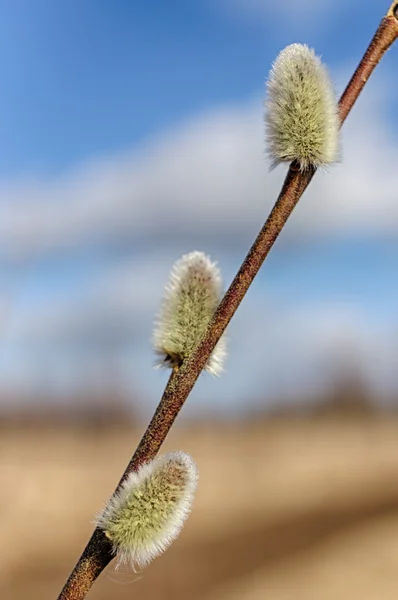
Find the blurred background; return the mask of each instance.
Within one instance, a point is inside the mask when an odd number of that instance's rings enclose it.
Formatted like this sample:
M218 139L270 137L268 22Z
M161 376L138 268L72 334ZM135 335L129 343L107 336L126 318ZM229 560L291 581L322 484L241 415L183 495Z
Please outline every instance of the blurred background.
M304 0L299 3L267 0L109 1L0 0L0 422L1 530L0 590L4 599L54 599L91 533L93 518L112 491L161 396L168 374L154 370L150 340L154 321L172 264L184 253L201 249L218 262L227 287L277 197L287 168L281 166L271 172L265 152L263 118L264 85L272 62L281 49L292 42L309 43L327 64L340 95L388 6L388 0L370 3ZM164 447L192 453L202 477L194 510L178 542L142 574L108 569L91 592L90 598L240 599L309 600L396 600L398 589L398 122L396 118L398 47L393 47L376 70L342 130L342 163L316 175L228 329L229 357L221 379L200 378Z

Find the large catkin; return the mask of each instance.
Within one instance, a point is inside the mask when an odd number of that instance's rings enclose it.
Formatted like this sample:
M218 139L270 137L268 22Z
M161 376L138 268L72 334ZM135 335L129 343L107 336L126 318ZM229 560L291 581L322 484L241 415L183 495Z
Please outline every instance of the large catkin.
M164 551L177 537L190 511L197 484L197 468L192 458L184 452L175 452L157 458L142 465L136 472L132 472L122 484L120 489L109 501L105 508L96 519L96 523L105 533L112 543L114 553L117 558L117 566L127 563L133 568L146 566L150 561Z
M265 118L268 153L272 161L272 167L282 162L297 161L302 171L312 167L323 167L339 159L339 126L338 105L333 86L326 68L311 48L301 44L292 44L285 48L277 57L272 67L267 85L267 93Z

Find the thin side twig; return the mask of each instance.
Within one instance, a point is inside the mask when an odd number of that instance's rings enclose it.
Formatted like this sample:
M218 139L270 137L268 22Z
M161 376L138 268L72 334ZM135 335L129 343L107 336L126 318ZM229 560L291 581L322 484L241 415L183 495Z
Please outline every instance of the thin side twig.
M271 212L234 279L221 302L204 337L189 359L177 370L173 371L157 409L121 479L118 486L130 472L138 468L141 463L154 458L219 339L229 323L293 210L315 173L314 169L301 173L296 163L291 163L280 194ZM343 123L375 67L398 36L398 0L395 0L380 24L362 59L339 101L340 122ZM111 544L102 531L97 528L94 532L57 600L83 600L100 574L113 558Z

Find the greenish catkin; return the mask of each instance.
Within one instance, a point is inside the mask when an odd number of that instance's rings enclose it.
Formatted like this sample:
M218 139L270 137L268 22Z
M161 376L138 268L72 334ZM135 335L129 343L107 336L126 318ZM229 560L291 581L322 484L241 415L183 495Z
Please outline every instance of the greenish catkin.
M118 566L127 563L133 568L146 566L150 561L165 550L177 537L190 511L196 488L198 475L196 466L192 458L184 452L174 452L157 458L141 466L137 471L130 474L97 518L96 523L105 533L112 543Z
M154 350L159 357L157 366L178 367L189 357L203 336L220 302L222 295L222 282L218 266L207 256L201 252L196 251L185 255L175 263L172 269L160 312L156 321L152 341ZM226 339L223 335L212 353L205 367L207 371L214 375L218 375L222 372L223 364L226 354Z
M267 87L266 111L265 116L267 148L273 167L282 162L298 161L302 172L312 166L316 168L328 165L338 160L340 151L339 140L339 120L337 99L327 70L315 52L306 45L292 44L285 48L277 57L272 67Z

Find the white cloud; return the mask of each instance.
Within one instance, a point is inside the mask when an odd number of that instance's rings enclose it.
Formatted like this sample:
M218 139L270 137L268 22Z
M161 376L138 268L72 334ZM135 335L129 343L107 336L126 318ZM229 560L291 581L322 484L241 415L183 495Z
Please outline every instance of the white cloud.
M74 249L91 241L107 244L121 238L150 241L154 236L167 239L197 234L220 239L254 232L276 199L284 176L283 166L270 173L264 156L262 106L259 100L242 106L222 108L195 118L176 129L157 136L141 147L126 155L87 163L64 177L51 181L0 184L0 255L16 260L53 252L55 248ZM318 173L291 219L288 230L293 234L338 233L342 230L363 230L380 233L396 230L398 225L398 205L396 201L398 144L383 116L383 95L377 91L365 90L364 99L343 130L343 164L332 168L330 174Z
M261 19L265 24L275 20L279 23L290 29L311 27L316 23L318 28L327 25L326 18L336 14L341 14L341 9L344 4L338 0L334 1L330 0L318 1L320 0L305 0L295 1L281 0L277 1L271 0L217 0L222 9L230 14L234 14L246 16L251 19Z
M241 372L243 376L234 381L234 391L238 397L275 399L280 397L303 400L307 392L309 398L318 391L340 383L338 378L351 375L360 377L361 382L373 389L382 397L396 388L398 381L396 376L395 341L398 323L383 325L378 317L358 302L330 300L315 303L309 299L299 302L292 299L283 303L266 301L262 292L243 303L231 327L231 355L228 370L231 374Z
M261 109L260 103L255 112L252 106L234 109L224 109L202 116L167 134L160 135L136 151L125 156L84 165L66 177L52 182L0 185L0 248L6 256L17 257L51 251L56 247L74 247L91 239L113 240L122 236L151 236L157 234L173 237L180 232L228 230L229 226L236 230L252 216L260 190L265 188L266 172L262 152ZM260 210L265 205L262 192Z
M107 267L103 266L99 273L88 274L84 284L73 290L72 294L65 293L63 297L51 298L51 289L43 297L43 301L35 306L34 310L29 307L21 311L9 326L9 338L13 343L55 344L69 343L78 344L93 338L98 344L101 339L117 338L121 343L123 337L130 340L132 331L140 331L143 323L148 331L157 310L170 268L176 257L169 252L155 253L150 253L114 263Z
M255 286L241 306L228 331L229 351L225 374L219 382L204 376L195 394L202 399L200 405L205 410L243 412L260 400L266 403L281 397L289 401L302 400L307 394L309 398L339 381L335 379L352 365L365 383L381 395L396 388L395 329L392 323L385 324L359 302L326 301L314 303L310 298L298 302L293 297L282 302L270 290L266 295L264 289ZM24 349L19 359L19 371L15 373L0 372L0 385L7 381L9 386L34 391L38 373L42 374L40 384L54 391L55 395L65 391L96 384L88 372L97 366L98 377L107 378L105 359L119 365L117 374L121 382L130 380L141 388L143 397L158 398L166 378L152 371L153 358L149 342L154 318L171 263L169 255L163 262L160 253L102 273L86 296L75 302L67 302L49 310L47 304L21 322L12 339ZM66 369L68 376L59 382L59 373ZM140 291L134 290L138 281Z

